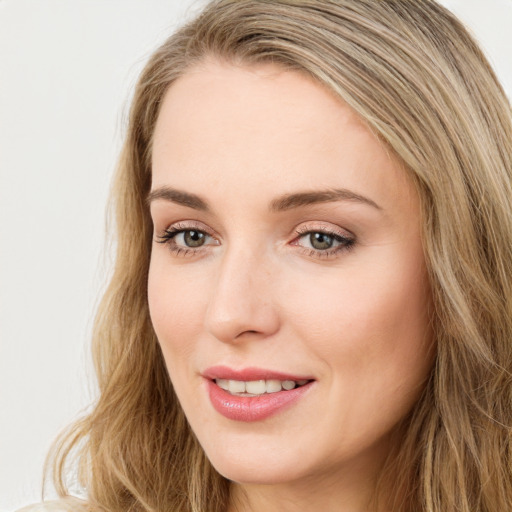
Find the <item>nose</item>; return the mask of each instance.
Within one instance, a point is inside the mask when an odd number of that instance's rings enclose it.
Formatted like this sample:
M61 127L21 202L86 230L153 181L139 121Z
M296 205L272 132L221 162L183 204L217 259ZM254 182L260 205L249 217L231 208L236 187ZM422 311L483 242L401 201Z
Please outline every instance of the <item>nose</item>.
M278 331L280 322L277 307L273 300L274 296L275 283L269 261L261 255L249 254L245 251L233 251L224 255L207 308L205 321L207 331L221 341L227 343L237 343L247 339L264 339Z

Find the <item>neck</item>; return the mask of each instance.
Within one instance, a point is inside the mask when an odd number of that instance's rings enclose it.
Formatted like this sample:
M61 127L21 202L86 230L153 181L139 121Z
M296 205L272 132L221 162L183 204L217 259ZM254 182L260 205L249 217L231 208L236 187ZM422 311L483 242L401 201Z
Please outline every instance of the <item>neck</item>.
M302 512L306 510L316 510L324 512L389 512L389 508L382 504L378 506L375 499L377 486L378 472L370 475L361 468L349 464L346 471L333 473L327 472L314 480L306 478L291 482L265 484L259 483L232 483L230 491L230 504L227 512Z
M340 496L339 488L333 489L334 492L327 492L319 493L308 491L302 487L297 487L290 485L286 487L280 486L253 485L241 486L234 484L231 494L229 512L301 512L305 510L320 510L324 512L368 512L369 500L360 496L347 493Z

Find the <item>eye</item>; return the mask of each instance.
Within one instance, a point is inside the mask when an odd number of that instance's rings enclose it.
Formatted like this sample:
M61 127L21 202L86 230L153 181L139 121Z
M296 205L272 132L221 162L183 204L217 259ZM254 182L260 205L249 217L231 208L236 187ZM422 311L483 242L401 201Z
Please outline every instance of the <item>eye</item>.
M206 233L196 230L184 230L186 231L177 232L174 237L175 245L182 245L191 248L195 248L204 245L206 241L208 236Z
M335 245L336 241L334 236L321 232L317 232L308 234L308 242L314 249L319 250L326 250L331 248Z
M335 231L331 228L321 229L317 227L316 229L305 226L296 230L296 232L299 236L292 242L292 245L300 246L305 250L309 256L320 257L329 257L335 255L341 251L348 250L354 246L355 242L355 237L344 233Z
M184 256L194 254L199 251L204 252L208 246L220 244L215 238L204 230L194 226L180 223L169 227L163 233L157 237L156 242L168 245L172 253L177 256Z

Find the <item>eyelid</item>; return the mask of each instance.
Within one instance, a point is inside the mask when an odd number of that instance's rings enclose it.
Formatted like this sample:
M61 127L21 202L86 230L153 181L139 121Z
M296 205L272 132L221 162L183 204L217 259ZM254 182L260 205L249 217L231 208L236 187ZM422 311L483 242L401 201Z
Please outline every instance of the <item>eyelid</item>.
M185 220L183 221L178 221L171 224L160 232L156 237L155 243L156 242L167 246L169 251L175 256L180 256L180 257L197 255L200 253L205 253L213 245L220 245L218 237L212 229L200 222L193 220ZM187 232L188 231L197 231L203 233L214 241L215 243L209 243L196 247L189 247L177 244L175 240L179 234Z
M191 230L195 230L203 232L212 237L218 240L219 238L216 232L207 225L199 221L193 220L180 220L182 221L177 221L170 224L160 231L163 234L170 231L177 232Z
M307 222L300 225L294 229L295 235L302 235L313 232L323 232L327 234L331 234L339 236L345 238L355 239L355 235L349 231L345 229L333 224L324 222Z
M339 255L338 253L352 249L356 242L356 237L349 231L334 224L323 222L305 222L294 228L294 238L287 243L308 256L318 259L325 258L333 258ZM204 256L208 254L213 246L220 245L220 237L208 226L196 220L185 220L172 223L159 234L155 242L167 245L170 252L175 256ZM206 235L211 241L195 247L176 242L176 237L188 231L197 231ZM334 239L332 247L321 248L315 247L308 247L299 243L302 238L315 233L322 234ZM311 240L310 245L314 243Z
M306 255L312 258L319 259L334 259L341 255L341 253L349 251L353 249L356 243L356 239L355 235L348 231L335 225L322 222L323 223L306 223L295 228L295 238L289 243L297 247ZM312 247L306 247L297 242L308 235L318 233L326 235L336 240L337 245L324 249L319 249Z

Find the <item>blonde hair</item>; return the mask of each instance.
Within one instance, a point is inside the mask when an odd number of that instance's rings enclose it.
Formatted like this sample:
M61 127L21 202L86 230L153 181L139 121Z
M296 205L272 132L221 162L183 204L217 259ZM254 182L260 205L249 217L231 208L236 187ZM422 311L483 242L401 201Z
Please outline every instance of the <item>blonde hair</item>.
M115 272L98 311L93 338L93 353L101 394L92 412L73 426L57 443L52 457L55 485L62 497L67 494L65 475L69 458L78 457L80 482L88 491L87 510L115 512L226 511L230 484L211 467L189 427L173 391L149 317L146 296L152 227L145 199L150 188L152 136L163 96L171 83L207 56L247 64L270 61L307 74L328 87L365 120L368 126L402 159L419 192L422 209L424 247L433 293L437 355L432 374L418 403L400 426L401 442L382 473L382 486L392 486L393 512L419 511L502 512L512 504L512 119L510 105L484 55L459 21L433 0L221 0L210 2L200 16L174 34L153 54L138 83L113 191L118 236Z

